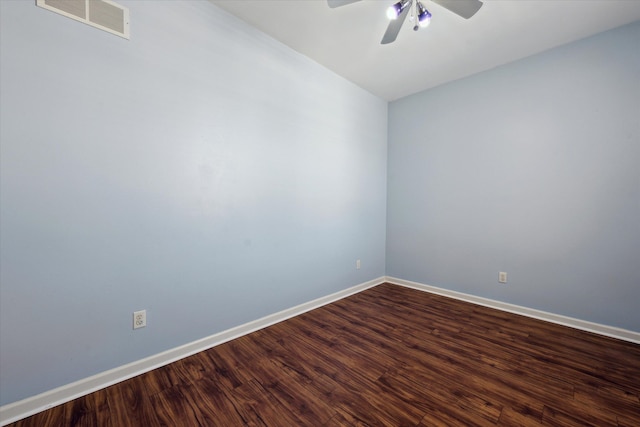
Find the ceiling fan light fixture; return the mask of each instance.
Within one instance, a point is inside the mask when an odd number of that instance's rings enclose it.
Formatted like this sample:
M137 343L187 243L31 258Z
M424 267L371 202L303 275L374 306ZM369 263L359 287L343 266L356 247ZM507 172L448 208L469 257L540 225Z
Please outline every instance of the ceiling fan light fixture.
M387 17L391 20L394 20L398 18L398 17L407 6L409 6L412 0L400 0L400 1L394 4L388 8L386 13Z
M390 21L380 43L384 45L392 43L396 40L399 33L408 16L414 31L418 31L420 28L427 27L430 23L432 15L426 8L423 3L426 0L393 0L395 3L387 9L386 14ZM469 19L476 14L483 4L483 0L429 0L447 10L465 19ZM332 8L346 5L358 2L362 0L327 0L328 5Z
M424 6L421 2L418 1L416 5L417 9L417 11L418 25L423 28L428 26L430 23L432 15Z

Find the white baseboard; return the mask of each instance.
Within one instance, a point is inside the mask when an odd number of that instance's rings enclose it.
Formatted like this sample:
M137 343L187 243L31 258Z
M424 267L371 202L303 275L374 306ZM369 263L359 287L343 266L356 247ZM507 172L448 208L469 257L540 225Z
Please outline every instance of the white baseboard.
M210 336L125 365L95 375L19 401L0 407L0 426L4 426L37 413L123 381L205 350L250 333L280 322L383 283L385 278L381 277L364 283L264 317Z
M615 327L599 324L569 317L534 309L494 300L459 292L410 281L392 277L386 277L386 282L452 298L488 307L545 321L622 340L638 344L640 344L640 332L637 332Z

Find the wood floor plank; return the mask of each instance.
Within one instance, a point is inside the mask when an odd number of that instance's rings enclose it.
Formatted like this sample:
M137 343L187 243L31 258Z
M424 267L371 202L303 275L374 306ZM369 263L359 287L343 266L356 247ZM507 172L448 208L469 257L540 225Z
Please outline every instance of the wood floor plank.
M636 417L619 416L621 415L617 416L618 426L619 427L638 427L638 418Z
M505 406L502 411L499 419L497 425L502 427L541 426L542 424L542 414L543 408L533 408L530 406L519 406L517 407Z
M617 427L617 417L610 418L606 420L597 417L593 417L591 413L582 411L584 410L588 411L588 408L578 408L577 410L573 410L564 408L545 406L543 412L542 423L544 426L565 427L577 426L594 427Z
M211 379L204 377L186 386L180 387L185 400L192 408L199 425L206 426L258 425L263 424L253 422L254 419L238 410L233 400L229 399L224 389Z
M123 382L11 424L11 427L88 426L109 427L146 426L309 426L344 427L367 426L640 426L640 345L634 344L391 284L383 284Z
M177 368L178 364L176 361L176 363L158 368L146 373L139 377L139 380L144 383L146 393L150 396L161 392L176 385L181 385L186 383L187 379L183 378Z
M161 425L156 415L155 409L150 400L150 396L146 392L145 384L142 378L137 377L130 380L125 381L105 389L107 396L107 400L110 412L111 425L115 427L134 427L144 425L156 426ZM73 403L72 401L62 406L67 406ZM43 424L47 426L56 424ZM62 426L68 424L59 424ZM104 424L97 424L101 426Z
M15 427L56 426L66 426L71 424L67 420L67 412L72 407L69 403L63 405L59 405L55 407L10 424L11 427Z
M155 414L158 420L158 424L162 426L172 426L178 419L184 425L199 426L203 425L199 420L199 412L194 412L194 408L189 403L189 401L185 395L185 388L189 387L188 385L184 386L178 385L165 390L150 397L150 401L153 406Z
M361 377L348 380L338 380L335 387L328 397L331 404L339 413L353 424L358 425L379 426L415 426L423 416L421 409L412 405L412 403L402 399L398 396L385 394L377 382Z
M256 345L266 350L268 355L267 358L281 370L290 376L296 378L298 382L306 383L311 382L317 374L306 362L306 354L297 352L293 347L285 348L284 343L284 337L274 341L271 336L262 334L259 331L251 335L252 342Z
M626 398L626 396L620 396L608 395L596 392L595 394L592 389L582 388L577 388L574 397L575 401L598 411L615 413L619 416L631 416L640 414L640 403Z
M303 425L305 424L291 411L285 407L270 393L262 385L255 381L250 381L235 389L230 393L230 397L236 404L239 411L245 415L246 420L255 419L257 425L263 424L266 426L285 427Z
M202 352L200 356L207 372L207 377L224 387L228 390L232 390L242 385L243 381L242 377L239 372L221 358L219 353L213 352Z
M414 377L407 371L397 371L387 373L380 379L380 383L384 385L388 393L399 394L402 399L421 409L424 415L422 422L426 420L443 422L447 420L454 420L462 422L466 425L473 424L489 426L495 425L500 416L502 409L501 405L496 405L478 396L465 391L463 385L457 386L452 384L450 388L446 388L436 383L426 383Z

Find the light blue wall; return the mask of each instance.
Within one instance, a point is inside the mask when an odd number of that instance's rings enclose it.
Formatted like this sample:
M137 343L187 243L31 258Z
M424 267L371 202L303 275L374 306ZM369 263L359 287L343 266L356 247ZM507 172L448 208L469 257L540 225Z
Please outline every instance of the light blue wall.
M35 1L0 1L1 170L0 207L0 404L10 403L384 275L385 233L387 102L375 97L203 1L120 1L132 11L130 42L34 6ZM148 309L148 328L132 332L132 311ZM362 259L362 269L354 269L357 258Z
M640 98L640 22L617 29L391 103L389 107L387 249L387 275L640 332ZM497 282L499 270L508 272L509 284L502 285Z

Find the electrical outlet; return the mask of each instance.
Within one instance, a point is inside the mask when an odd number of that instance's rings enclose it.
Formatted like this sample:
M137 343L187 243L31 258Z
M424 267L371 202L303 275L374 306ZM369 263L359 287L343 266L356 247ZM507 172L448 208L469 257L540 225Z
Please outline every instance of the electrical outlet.
M146 319L146 310L140 310L142 311L137 311L133 313L133 329L136 329L146 327L147 322Z
M498 278L499 283L507 283L507 273L505 272L499 272L499 280Z
M356 261L356 269L358 269L358 271L361 267L361 261L362 260L358 259Z

